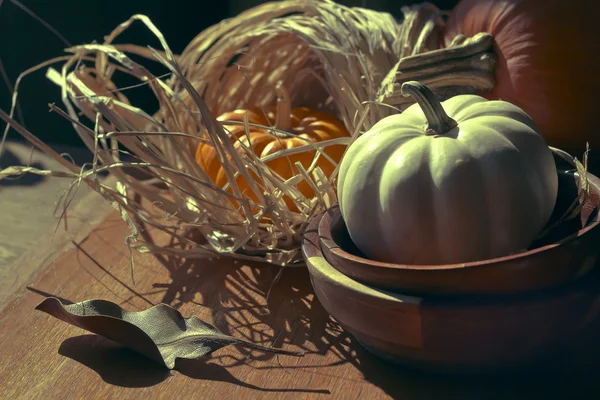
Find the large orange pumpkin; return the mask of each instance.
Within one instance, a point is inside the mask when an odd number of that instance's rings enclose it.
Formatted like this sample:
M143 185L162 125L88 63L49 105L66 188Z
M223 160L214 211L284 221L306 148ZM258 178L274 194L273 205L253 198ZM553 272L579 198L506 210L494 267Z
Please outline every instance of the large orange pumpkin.
M482 95L490 99L501 99L517 105L533 118L548 143L574 153L579 157L585 148L585 143L590 142L592 151L600 146L600 136L594 123L598 114L598 97L600 93L600 75L596 68L600 46L600 24L597 19L600 12L600 2L585 0L462 0L452 11L446 27L445 36L447 46L458 33L470 37L480 32L488 32L494 36L495 52L499 58L496 68L496 87L490 92Z
M281 150L294 148L331 139L344 137L349 135L343 123L332 115L303 107L291 108L289 98L284 88L277 86L278 97L277 106L263 110L259 108L240 109L224 113L216 118L220 122L232 121L243 122L246 114L250 124L262 125L262 127L251 127L247 136L243 125L224 125L238 153L244 152L241 144L252 149L255 154L262 159ZM214 147L210 144L200 143L196 149L195 160L205 170L216 186L221 187L225 186L228 180ZM305 169L309 168L316 154L316 150L308 150L264 162L268 167L284 179L288 179L299 173L295 163L299 161ZM330 145L323 150L336 164L331 163L326 157L321 156L316 164L329 177L342 157L345 145ZM243 179L239 178L237 182L242 193L255 201L254 194ZM310 198L315 195L309 184L303 181L297 187L305 197ZM285 201L289 209L296 211L297 209L292 200L284 196ZM281 131L292 133L294 135L286 135L275 132L269 126Z

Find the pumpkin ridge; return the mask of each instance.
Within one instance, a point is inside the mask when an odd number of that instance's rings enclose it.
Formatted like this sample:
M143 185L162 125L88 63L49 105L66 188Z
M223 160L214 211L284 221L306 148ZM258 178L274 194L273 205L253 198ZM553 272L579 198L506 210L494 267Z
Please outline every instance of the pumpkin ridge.
M423 135L413 135L394 136L384 147L380 144L376 147L381 151L373 157L385 160L384 165L374 164L369 167L375 172L369 172L369 178L380 183L377 188L379 201L378 226L385 227L396 223L395 218L389 216L394 214L394 210L386 208L391 201L385 197L386 187L380 184L387 181L386 176L389 170L394 170L393 165L399 158L407 159L406 153L421 155L418 161L414 156L408 161L412 164L420 167L402 185L410 185L414 180L417 184L414 190L421 192L428 191L423 198L428 199L432 198L433 185L426 181L432 175L429 163L430 155L430 141L434 139ZM388 262L393 262L398 242L408 238L384 236L383 241L385 245L385 250L389 258ZM419 249L423 248L422 244L423 240L421 232L404 232L405 235L416 237ZM414 146L411 152L405 146ZM420 258L421 254L413 254L413 257ZM433 232L433 229L424 229L425 232ZM435 238L432 238L432 243L435 243ZM426 150L420 152L421 148Z
M502 152L514 154L514 159L509 163L500 161L497 157L486 156L492 161L488 164L484 164L485 158L480 158L479 166L484 177L483 183L486 188L484 195L493 200L490 204L495 204L490 193L496 193L496 196L511 193L511 198L507 199L508 205L516 202L521 204L520 209L523 209L522 205L523 201L530 201L530 199L522 196L535 196L534 204L543 204L548 196L541 185L543 180L540 175L541 171L539 165L535 165L523 155L520 150L527 144L522 143L518 145L505 135L500 133L495 129L486 127L486 134L493 132L495 138L502 138L503 143L510 143L510 147L506 148ZM516 232L514 228L510 226L506 227L506 224L519 224L521 219L512 215L504 215L500 212L505 205L500 202L501 208L495 207L496 212L486 216L492 219L489 225L491 230L488 234L491 255L498 256L507 255L506 248L511 247L507 244L499 249L492 250L491 243L500 243L502 239L507 243L512 239L498 235L503 231L502 226L508 232ZM506 182L506 170L508 164L510 169L519 171L519 179L509 181L513 183L507 185L507 190L503 190L501 185ZM527 207L532 212L538 214L537 220L547 220L550 215L545 215L543 211L554 207ZM516 193L515 187L518 184L523 191ZM531 134L520 134L520 136L535 137ZM527 187L522 187L521 182L527 182ZM489 171L495 171L491 176ZM537 137L542 141L538 134ZM543 226L538 228L542 230Z
M469 155L473 161L473 165L475 170L475 179L478 178L478 182L471 182L471 187L484 187L480 194L481 198L481 202L486 206L479 209L483 210L489 210L494 208L494 202L493 189L486 179L486 176L484 170L484 165L478 161L469 150ZM496 213L490 213L490 215L477 215L476 217L483 220L487 218L489 222L487 225L487 230L479 235L480 242L472 245L485 246L485 251L483 254L492 254L492 244L493 232L499 225L495 222L498 218ZM486 240L480 240L484 238Z
M498 165L500 161L496 161L492 166L485 170L495 172L495 179L492 180L488 178L487 182L494 182L494 189L496 196L509 194L511 196L505 199L508 204L515 203L520 205L513 212L509 209L509 216L503 213L499 216L496 227L491 236L493 243L497 243L495 251L491 252L493 258L495 256L507 255L510 251L508 243L515 239L505 236L501 236L502 232L517 232L522 236L528 237L532 235L522 235L524 230L541 230L543 226L539 227L525 226L521 227L520 231L512 227L521 225L519 215L523 218L522 211L524 210L523 203L526 202L536 203L528 196L537 196L532 187L538 180L528 178L529 174L532 170L530 164L519 154L511 164L512 168L519 171L519 180L512 180L505 186L507 181L506 176L502 171L503 165ZM544 207L526 207L530 212L539 214ZM531 243L523 243L522 247L529 246ZM506 209L504 207L500 207L501 211ZM518 249L511 249L514 251L520 250ZM524 191L517 190L522 188ZM508 190L502 190L503 187ZM495 209L499 212L499 208Z
M428 175L433 192L431 196L432 200L431 209L435 210L432 223L436 246L436 252L447 255L448 259L441 259L440 262L447 263L452 259L465 258L465 254L461 254L461 249L449 244L447 240L467 235L459 240L470 241L472 232L465 231L464 227L472 224L462 224L463 220L459 221L454 220L457 210L467 207L468 211L459 212L464 218L473 219L473 214L478 208L465 206L462 196L468 192L467 202L474 198L471 193L472 185L466 190L456 190L455 186L464 189L463 185L469 185L463 182L472 172L471 165L465 165L465 160L474 163L474 158L467 143L444 136L434 139L429 148L429 171ZM419 259L423 261L432 261L429 253ZM443 235L436 234L444 231ZM478 243L472 243L475 247Z
M469 102L464 103L461 101L460 103L454 102L452 98L441 103L443 107L447 114L457 121L459 124L471 118L470 113L473 107L483 103L488 102L488 100L483 97L476 95L463 95L469 97Z
M503 102L499 100L486 100L483 98L485 102L471 104L463 113L460 120L462 123L479 118L485 118L504 119L518 122L526 126L532 130L537 131L538 128L534 121L524 111L514 104L509 103L513 107L509 110L507 110L506 102ZM481 106L475 107L478 104Z
M337 137L349 136L345 126L335 116L320 112L316 112L306 107L289 108L289 96L278 83L278 102L276 106L262 108L256 107L245 109L238 109L220 114L217 118L230 133L229 138L234 144L235 151L242 157L246 152L245 147L261 159L278 152L303 146ZM264 163L278 178L286 180L299 173L295 163L299 162L305 168L310 167L317 151L306 147L296 154L286 154ZM216 186L223 188L227 183L227 178L216 154L216 149L211 144L198 144L195 155L196 161L214 182ZM326 158L322 157L316 161L316 166L320 167L326 175L330 175L335 166ZM339 144L325 149L325 153L338 164L343 153L339 151ZM298 184L297 189L307 198L314 196L311 185L303 181ZM246 115L249 123L260 126L250 126L247 135L243 126L237 125L227 125L226 121L243 122ZM284 195L284 199L290 211L297 211L297 207L292 199ZM247 192L248 184L241 178L237 184L243 194ZM254 173L249 171L251 177L260 184L260 178ZM289 119L278 117L281 112L289 113ZM248 197L256 201L252 193L248 192Z
M484 189L477 195L485 199L488 210L494 210L494 212L481 217L488 219L487 232L481 234L481 238L486 237L485 241L489 257L497 257L511 253L511 242L514 238L509 237L508 232L517 232L524 237L532 236L530 234L522 235L523 229L528 230L531 226L523 227L519 230L515 228L522 223L518 215L523 208L523 195L531 194L534 189L530 186L540 181L524 178L527 174L533 170L533 165L528 162L519 150L518 146L505 136L499 133L495 129L486 127L486 134L494 133L497 139L502 138L502 142L511 145L502 149L503 157L497 154L485 153L485 157L477 154L475 163L482 178L481 185ZM517 180L509 179L510 173L507 173L507 168L519 172ZM543 207L527 207L530 212L539 212ZM498 197L508 195L503 201L498 201ZM507 162L505 157L512 158L511 162ZM488 142L489 147L495 145ZM521 190L516 190L517 184ZM528 185L522 186L527 181ZM514 208L514 204L520 205ZM516 216L514 210L517 210Z
M422 165L420 173L424 175L426 179L420 179L428 192L422 198L421 205L430 210L433 216L424 222L429 222L424 230L428 235L426 247L421 243L419 243L419 247L426 252L432 251L436 253L440 252L439 245L439 240L435 223L438 218L437 214L437 210L434 206L436 195L436 188L432 178L431 160L432 156L432 150L433 146L430 145L425 147L423 157L427 157L427 161L422 163ZM417 254L418 259L423 259L423 255ZM422 237L420 241L424 241ZM424 258L428 258L427 254ZM422 203L428 203L425 205Z
M438 103L434 106L430 95L418 104L423 109L419 115L415 106L410 106L405 112L384 118L353 143L340 166L340 208L352 241L367 257L374 260L419 266L478 261L510 254L528 247L548 221L557 197L558 179L552 153L526 114L510 103L490 101L478 96L457 96L446 101L448 119L443 116ZM458 118L459 125L445 132L451 124L444 120ZM424 128L430 131L446 133L428 136ZM375 212L376 218L366 216L366 210Z

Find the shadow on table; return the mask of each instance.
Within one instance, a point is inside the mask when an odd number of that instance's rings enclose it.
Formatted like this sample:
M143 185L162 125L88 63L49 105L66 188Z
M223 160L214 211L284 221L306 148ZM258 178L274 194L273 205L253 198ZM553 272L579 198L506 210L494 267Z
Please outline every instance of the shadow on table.
M145 357L131 350L102 337L97 335L90 334L69 338L63 341L59 349L59 354L74 360L93 370L107 383L118 386L135 388L153 386L167 379L170 375L170 371Z
M164 381L172 375L171 371L142 355L98 335L89 334L66 339L61 345L58 352L62 355L80 363L93 370L107 383L117 386L134 388L149 387L156 385ZM265 392L327 393L325 390L263 388L243 382L229 373L226 368L214 363L209 358L200 360L178 360L176 364L176 370L189 378L228 383L255 390Z
M46 177L34 174L27 173L23 175L8 177L4 179L0 179L0 190L2 187L25 186L34 186L43 182L46 178ZM29 164L26 160L22 160L15 154L11 151L5 148L3 153L0 158L0 171L10 166L28 166L40 169L44 169L43 164L36 162Z
M379 387L393 398L412 399L442 399L451 394L452 398L471 399L513 399L596 398L600 392L600 380L596 379L600 367L600 358L591 356L582 341L576 356L569 347L558 355L550 356L538 366L518 371L489 374L435 374L418 371L384 362L365 350L327 314L314 295L307 271L303 268L287 268L276 281L279 269L275 267L240 268L244 263L221 260L216 268L214 261L202 262L157 256L169 271L172 281L168 284L155 284L154 288L164 288L162 301L177 308L189 302L208 307L217 326L223 331L258 343L280 347L285 344L323 354L330 352L335 354L334 362L327 365L300 366L318 375L323 367L350 363L364 375L364 379ZM246 363L249 354L229 362L230 366ZM600 332L594 327L589 335L587 343L595 343L593 332ZM259 360L269 360L274 354L259 355ZM198 293L205 300L201 304L196 301ZM272 364L266 368L277 369Z
M74 304L73 302L63 297L51 294L47 292L38 289L31 286L26 286L26 289L31 292L38 294L47 298L53 297L54 298L58 299L63 305L67 305Z
M0 171L7 167L16 166L27 166L42 170L49 169L55 169L43 164L38 161L31 162L30 157L32 151L23 152L22 158L10 149L11 145L35 151L38 157L41 155L39 150L33 150L33 146L22 141L11 140L6 142L3 152L0 156ZM0 190L2 187L23 186L34 186L40 184L51 177L43 176L31 173L24 173L26 174L12 176L0 180ZM78 166L91 163L93 159L93 153L82 144L78 147L70 146L66 152L61 154L62 157ZM137 178L141 179L146 177L132 168L123 170ZM108 176L108 171L103 171L98 173L98 177L102 179ZM58 152L61 153L61 146L49 145ZM124 160L131 160L126 154L121 157ZM57 169L63 171L65 167L58 167ZM50 158L45 156L43 160L50 160Z
M595 365L577 366L568 356L564 359L549 359L545 365L532 369L511 372L471 374L437 374L418 371L390 364L374 357L355 343L356 355L352 362L364 375L365 379L378 386L393 398L399 398L410 400L455 398L463 400L528 399L597 399L600 392L600 384L597 374L600 366L596 361Z
M224 333L259 344L276 347L292 346L307 353L324 353L338 345L337 339L340 329L315 299L306 269L300 268L288 268L281 273L278 267L247 267L246 264L227 259L199 261L185 260L176 263L173 258L160 257L169 270L171 283L155 283L152 288L164 290L161 301L177 309L189 303L201 306L210 315L208 319ZM238 348L242 355L237 362L232 360L229 366L245 364L248 357L256 361L268 361L277 355L269 353L257 353L249 349ZM202 298L202 303L197 300L198 296Z
M563 359L550 359L540 370L498 374L442 375L424 373L393 365L374 357L361 347L341 329L338 336L339 343L344 342L344 346L333 345L344 361L352 364L363 373L366 380L378 386L393 398L412 399L441 399L449 397L464 399L566 399L595 399L600 390L597 374L600 362L595 356L588 364L569 364L571 357L566 353ZM149 387L161 383L171 375L170 371L134 351L96 335L89 334L66 339L59 348L59 354L74 360L95 371L106 383L124 387ZM232 384L263 392L330 394L328 390L265 388L246 383L232 375L226 366L217 364L219 357L196 360L178 360L175 367L178 372L190 378ZM312 367L304 365L302 369L310 369L312 373L320 375L319 366Z
M260 344L293 349L303 349L309 354L327 354L327 362L310 365L310 359L295 366L282 366L273 362L253 367L248 361L270 361L275 355L238 348L240 354L195 361L179 360L176 369L190 378L226 382L244 387L271 392L306 392L306 390L266 388L259 388L231 375L228 368L238 365L247 365L258 370L289 370L300 369L315 375L333 375L336 371L328 367L349 363L362 374L365 380L379 387L391 397L409 400L456 398L465 399L513 399L596 398L600 390L600 382L596 375L600 368L600 358L591 354L600 354L595 338L600 329L595 328L577 347L577 351L566 350L560 355L549 358L539 367L518 373L455 375L443 375L419 372L384 362L367 352L341 327L328 315L314 295L307 270L303 268L285 268L282 273L278 267L251 266L228 259L212 260L186 260L173 256L155 255L168 272L168 279L163 278L152 285L160 300L151 303L163 302L177 309L185 305L195 305L198 314L225 333ZM136 353L105 349L88 341L61 346L61 354L74 359L95 370L109 383L125 385L154 385L169 376L152 370L144 373L146 359ZM118 363L128 363L133 376L120 376L112 371ZM153 242L150 232L144 229L141 233L146 241ZM335 376L340 380L356 380L351 377ZM133 295L144 299L143 294L132 291ZM160 242L174 247L179 244ZM147 375L147 381L137 375ZM312 393L327 393L323 389ZM107 272L109 268L97 265Z
M166 380L171 374L169 370L152 360L126 347L98 335L89 334L65 339L58 350L59 354L74 360L94 371L107 383L117 386L137 388L154 386ZM253 385L233 376L228 370L228 366L219 365L223 357L212 358L208 356L197 360L179 359L176 362L175 370L188 378L216 382L222 382L262 392L318 394L330 394L329 390L309 388L277 388L276 382L268 387ZM73 304L72 301L32 287L26 287L29 291L36 293L47 298L57 298L64 304Z
M189 378L218 382L224 382L237 385L238 386L263 392L292 393L317 394L332 394L328 390L305 388L307 389L274 388L260 387L255 385L249 384L233 376L228 370L228 368L213 362L210 358L198 360L178 359L176 363L176 370Z

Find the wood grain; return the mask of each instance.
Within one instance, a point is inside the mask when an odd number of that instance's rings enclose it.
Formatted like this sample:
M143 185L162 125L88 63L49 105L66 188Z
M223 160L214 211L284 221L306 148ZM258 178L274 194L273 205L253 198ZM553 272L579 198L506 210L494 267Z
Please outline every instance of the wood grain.
M13 263L28 249L56 224L57 219L54 215L55 204L71 183L70 179L50 178L29 174L21 177L0 180L0 275L3 268ZM49 169L62 170L60 164L26 144L15 142L7 142L3 152L0 156L0 170L10 166L30 166L41 169ZM56 150L61 153L68 153L78 160L88 161L86 156L91 157L89 150L63 146L59 146ZM84 185L77 191L74 201L81 199L89 193L89 189Z
M60 222L62 207L55 215L54 208L71 183L71 179L66 179L25 175L17 180L0 180L0 259L0 311L15 291L21 287L58 254L70 247L72 241L78 242L84 239L90 231L100 223L112 208L102 197L83 184L76 190L67 212L66 224ZM61 169L60 165L54 160L25 144L14 142L8 142L0 162L0 169L12 165L30 165L42 169ZM87 149L59 146L56 151L72 156L81 165L91 154ZM115 180L108 177L105 183L111 185Z
M142 398L265 399L295 398L360 399L459 399L574 398L599 392L600 388L592 366L587 371L553 376L515 375L509 376L437 376L418 373L383 362L363 350L324 310L315 298L306 269L286 269L277 284L271 285L278 272L276 268L245 265L226 260L192 261L141 255L136 256L136 286L131 285L128 266L129 254L123 242L129 231L116 213L112 213L83 242L67 252L32 281L24 295L14 299L0 314L0 398L13 399L55 398L74 399ZM184 316L195 315L212 323L226 333L264 344L307 350L305 357L277 356L236 348L221 349L209 360L178 363L175 371L168 371L139 355L33 309L48 294L73 302L93 298L112 300L128 310L140 310L162 301L180 310ZM568 355L556 362L567 366L571 361ZM156 241L163 242L166 238L149 231Z

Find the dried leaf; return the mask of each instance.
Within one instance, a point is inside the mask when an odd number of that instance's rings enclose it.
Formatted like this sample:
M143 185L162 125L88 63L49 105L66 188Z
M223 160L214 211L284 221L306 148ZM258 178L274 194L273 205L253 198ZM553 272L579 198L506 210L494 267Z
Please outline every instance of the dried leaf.
M164 365L173 370L177 359L196 359L208 355L221 348L232 344L262 351L283 354L301 356L303 352L295 352L251 343L222 333L215 327L195 317L185 318L176 310L165 304L160 304L143 311L135 312L126 311L116 304L106 300L89 300L64 306L59 299L50 297L44 300L36 308L65 322L110 339L134 350Z

